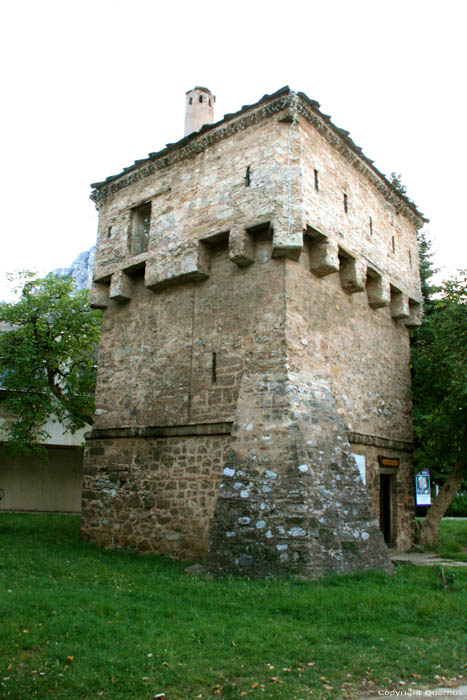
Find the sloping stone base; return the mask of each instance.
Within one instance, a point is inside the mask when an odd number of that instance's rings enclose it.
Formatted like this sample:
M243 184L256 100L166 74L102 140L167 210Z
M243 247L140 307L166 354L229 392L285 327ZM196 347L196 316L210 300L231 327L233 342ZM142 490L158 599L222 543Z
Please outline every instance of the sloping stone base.
M378 524L370 514L366 489L362 482L341 420L326 381L307 372L245 375L242 381L230 446L227 452L223 478L212 524L206 565L213 574L233 573L254 577L291 573L314 578L330 572L347 572L372 568L392 572L392 565Z

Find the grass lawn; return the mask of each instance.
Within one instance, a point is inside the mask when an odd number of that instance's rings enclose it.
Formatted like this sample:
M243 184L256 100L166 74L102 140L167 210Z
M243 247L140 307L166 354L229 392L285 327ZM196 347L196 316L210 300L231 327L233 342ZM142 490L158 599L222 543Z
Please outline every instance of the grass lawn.
M78 539L79 521L77 516L0 514L0 698L19 700L41 698L45 700L150 700L162 692L168 700L207 698L335 699L353 697L358 690L435 686L463 673L467 640L465 625L467 570L455 569L456 580L445 591L436 568L401 566L393 576L375 573L329 577L315 583L292 579L253 581L236 579L208 580L184 574L185 566L157 556L101 550Z
M446 520L441 523L437 547L433 549L441 556L450 559L467 562L467 520Z

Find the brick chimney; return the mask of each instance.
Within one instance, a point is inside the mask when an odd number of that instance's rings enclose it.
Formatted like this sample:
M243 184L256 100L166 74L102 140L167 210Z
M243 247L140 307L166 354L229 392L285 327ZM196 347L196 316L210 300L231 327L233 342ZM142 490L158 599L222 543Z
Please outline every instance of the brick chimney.
M184 137L199 130L205 124L211 124L214 120L214 110L215 96L205 87L197 86L186 93L185 120L185 126Z

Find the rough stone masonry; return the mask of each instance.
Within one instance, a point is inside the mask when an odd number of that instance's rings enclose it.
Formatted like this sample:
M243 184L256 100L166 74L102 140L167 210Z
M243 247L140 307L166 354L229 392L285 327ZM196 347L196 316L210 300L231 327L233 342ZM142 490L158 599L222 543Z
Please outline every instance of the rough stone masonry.
M401 550L410 545L413 502L411 467L412 441L408 329L419 326L421 305L416 234L424 219L413 204L393 188L343 130L336 127L313 100L286 87L214 123L209 124L92 187L100 215L91 303L104 310L98 367L96 422L86 447L81 535L104 545L163 553L184 561L203 561L212 572L258 576L291 572L311 577L366 568L391 569L386 544ZM187 92L187 111L199 104L209 114L215 99L205 87Z

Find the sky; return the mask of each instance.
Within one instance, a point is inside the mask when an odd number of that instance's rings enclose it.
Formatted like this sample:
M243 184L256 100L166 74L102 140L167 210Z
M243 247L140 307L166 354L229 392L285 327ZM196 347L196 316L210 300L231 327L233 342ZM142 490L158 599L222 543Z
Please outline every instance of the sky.
M467 161L466 21L467 5L463 0L390 0L307 0L236 0L230 3L211 0L159 2L152 0L17 0L3 3L0 16L0 57L3 70L0 138L2 211L1 218L0 299L7 298L5 274L16 270L33 269L43 274L57 267L68 267L79 253L95 244L98 214L89 198L91 182L101 181L137 160L183 137L185 92L196 85L206 86L217 96L215 121L287 85L317 101L337 126L344 128L383 174L399 173L411 199L430 221L427 227L433 243L434 263L443 279L467 264L466 185L464 171Z

